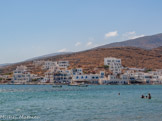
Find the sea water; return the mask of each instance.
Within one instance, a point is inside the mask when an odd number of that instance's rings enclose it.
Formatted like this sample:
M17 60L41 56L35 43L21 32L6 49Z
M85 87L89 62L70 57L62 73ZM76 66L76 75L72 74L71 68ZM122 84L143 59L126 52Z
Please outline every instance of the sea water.
M50 85L0 85L0 121L3 120L21 121L22 120L26 121L31 120L46 121L162 121L162 85L95 85L97 86L92 85L85 87L64 86L61 88L54 88ZM152 98L151 100L147 99L142 99L140 98L142 94L146 96L149 93L151 93ZM117 94L120 93L120 95Z

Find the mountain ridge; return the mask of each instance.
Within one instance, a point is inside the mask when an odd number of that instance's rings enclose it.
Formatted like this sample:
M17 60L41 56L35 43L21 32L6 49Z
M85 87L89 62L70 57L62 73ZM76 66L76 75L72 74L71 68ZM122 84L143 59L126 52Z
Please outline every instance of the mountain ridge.
M141 37L134 39L127 40L125 41L112 43L97 47L98 48L104 48L119 47L136 47L146 49L151 49L156 48L160 46L162 46L162 33L159 33L161 34L157 34L148 36Z

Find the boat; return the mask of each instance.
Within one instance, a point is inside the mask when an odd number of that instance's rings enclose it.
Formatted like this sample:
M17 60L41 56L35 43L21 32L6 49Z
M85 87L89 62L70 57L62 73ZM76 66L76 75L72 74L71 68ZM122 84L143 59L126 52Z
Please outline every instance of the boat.
M54 85L51 87L56 88L62 88L62 85Z
M84 83L78 83L73 81L67 86L74 86L83 87L87 87L88 85L83 82Z
M67 86L74 86L83 87L87 87L89 85L83 84L72 83Z
M84 84L81 84L77 86L81 87L88 87L88 85Z
M78 84L74 84L72 83L67 86L78 86Z

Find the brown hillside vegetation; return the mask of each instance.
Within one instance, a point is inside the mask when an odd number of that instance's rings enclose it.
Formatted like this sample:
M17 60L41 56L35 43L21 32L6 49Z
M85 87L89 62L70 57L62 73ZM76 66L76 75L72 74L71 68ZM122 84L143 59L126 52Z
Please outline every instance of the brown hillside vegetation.
M70 64L70 68L74 68L81 67L85 69L86 70L91 70L91 71L95 68L97 68L102 69L104 65L104 58L107 57L112 57L121 58L122 60L122 65L125 67L148 68L146 69L162 69L162 47L157 48L152 50L146 50L138 48L132 47L118 47L116 48L102 48L91 50L80 52L64 55L55 56L53 57L43 59L46 60L50 60L54 61L63 60L69 60ZM35 69L32 66L32 61L28 62L26 62L10 66L6 68L2 71L3 73L10 72L14 69L15 69L17 65L19 65L23 64L31 68L32 72L39 71L39 69Z
M155 49L151 50L144 50L139 48L129 47L120 47L118 48L105 48L92 50L81 52L78 53L61 56L56 56L51 58L51 60L61 60L61 59L65 60L69 60L71 64L71 67L77 67L80 65L85 68L89 68L102 67L104 63L104 58L107 57L112 57L121 58L122 60L122 65L125 67L131 67L142 68L157 69L162 68L162 55L160 52L162 49L162 48Z

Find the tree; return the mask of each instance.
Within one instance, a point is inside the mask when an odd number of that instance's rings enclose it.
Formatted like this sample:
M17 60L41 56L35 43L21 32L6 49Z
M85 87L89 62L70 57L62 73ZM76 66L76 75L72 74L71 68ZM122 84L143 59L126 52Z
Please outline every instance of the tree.
M104 69L109 69L109 66L108 65L104 65Z

